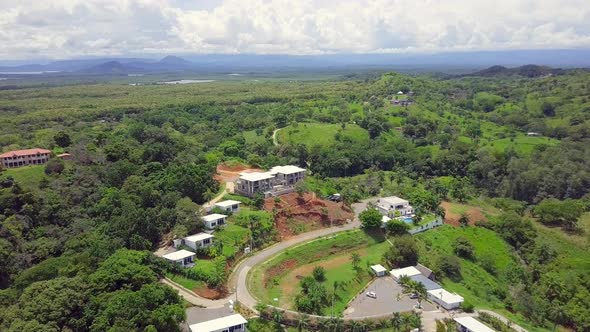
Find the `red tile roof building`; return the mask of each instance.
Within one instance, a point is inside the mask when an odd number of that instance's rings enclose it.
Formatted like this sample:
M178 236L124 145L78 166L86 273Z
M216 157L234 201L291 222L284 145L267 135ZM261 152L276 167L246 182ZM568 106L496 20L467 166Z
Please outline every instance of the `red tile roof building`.
M50 150L35 148L36 149L31 149L10 151L5 153L0 154L0 164L5 168L13 168L25 166L30 165L45 164L48 160L50 156L51 152Z

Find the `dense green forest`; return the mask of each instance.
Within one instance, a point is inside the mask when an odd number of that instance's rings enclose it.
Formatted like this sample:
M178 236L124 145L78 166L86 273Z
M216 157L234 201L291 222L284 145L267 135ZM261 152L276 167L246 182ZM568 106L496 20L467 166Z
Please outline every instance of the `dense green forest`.
M514 267L499 276L494 298L538 327L553 327L554 323L583 331L590 330L590 259L579 259L570 272L553 263L558 255L567 255L541 240L534 222L567 235L589 236L579 220L590 207L590 72L573 69L554 76L531 78L516 76L439 78L391 73L368 78L302 82L274 81L211 82L206 84L133 86L112 84L25 88L0 91L0 151L37 147L73 154L73 160L52 159L47 165L0 171L0 331L83 331L176 331L184 317L183 303L171 289L157 283L169 267L150 254L165 236L181 225L191 232L199 229L193 218L200 206L220 190L213 176L219 161L236 160L263 167L292 163L311 169L308 187L322 194L341 192L347 202L378 194L384 186L431 207L442 200L466 201L481 197L494 199L502 213L485 225L510 246ZM589 243L582 241L573 252L584 252ZM279 145L273 145L272 133L279 128ZM411 105L394 104L395 100L411 100Z

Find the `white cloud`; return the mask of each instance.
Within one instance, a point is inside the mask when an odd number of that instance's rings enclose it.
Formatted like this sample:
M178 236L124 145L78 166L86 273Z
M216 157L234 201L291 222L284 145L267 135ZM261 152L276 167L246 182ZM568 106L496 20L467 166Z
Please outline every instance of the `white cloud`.
M226 53L305 54L428 51L552 48L590 47L590 7L585 0L489 0L483 1L461 0L342 0L200 0L191 5L189 1L173 0L1 0L0 8L0 58L9 59L44 56L60 58L89 55L139 55L177 53Z

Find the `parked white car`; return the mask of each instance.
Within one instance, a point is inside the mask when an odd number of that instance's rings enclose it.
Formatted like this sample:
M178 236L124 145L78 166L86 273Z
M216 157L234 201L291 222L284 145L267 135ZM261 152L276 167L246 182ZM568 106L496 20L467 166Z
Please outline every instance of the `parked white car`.
M366 296L376 299L377 297L376 293L374 292L368 292L367 291Z

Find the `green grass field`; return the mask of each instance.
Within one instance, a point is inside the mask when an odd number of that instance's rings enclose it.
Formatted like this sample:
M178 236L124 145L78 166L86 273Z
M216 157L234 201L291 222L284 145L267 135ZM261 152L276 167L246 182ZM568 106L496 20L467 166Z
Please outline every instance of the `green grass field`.
M204 282L191 279L184 277L183 276L170 273L166 273L166 277L173 281L190 290L195 290L193 289L204 287L206 286Z
M0 173L0 178L5 178L11 176L24 188L29 190L33 190L38 189L39 184L42 179L46 177L45 172L44 174L45 166L43 165L35 165L33 166L28 166L17 168L7 169Z
M492 147L498 151L505 151L507 148L512 147L519 153L528 155L533 151L536 146L540 145L544 145L553 146L559 144L559 140L554 139L546 137L532 137L521 135L523 136L518 136L513 139L509 138L504 138L490 141L488 145Z
M369 137L368 132L364 129L354 124L347 124L345 129L343 131L340 124L301 123L296 126L298 127L289 126L282 129L278 132L278 139L279 143L301 143L309 146L318 145L327 146L335 142L335 135L341 131L343 138L349 138L354 141L368 141Z
M229 223L221 229L216 231L214 234L216 241L221 241L223 244L223 256L229 257L235 255L241 243L244 243L249 237L250 231L243 227Z
M258 136L255 130L250 130L252 131L247 131L243 132L243 135L245 140L247 144L262 144L266 142L270 142L270 140L266 138L264 134Z
M300 292L299 284L290 280L298 277L292 274L309 270L309 275L314 266L320 265L326 267L326 279L324 283L329 292L332 291L334 282L338 281L343 286L336 291L337 299L334 304L334 314L341 314L344 310L347 303L371 280L367 265L379 263L383 254L390 245L378 234L368 234L359 230L355 230L309 242L283 252L266 262L253 268L248 277L249 288L261 303L277 304L275 297L280 305L292 307L294 296ZM354 252L358 252L362 259L360 264L361 272L357 275L352 266L350 255ZM264 284L265 277L269 272L274 277L266 288ZM287 295L283 294L284 288L294 291Z

